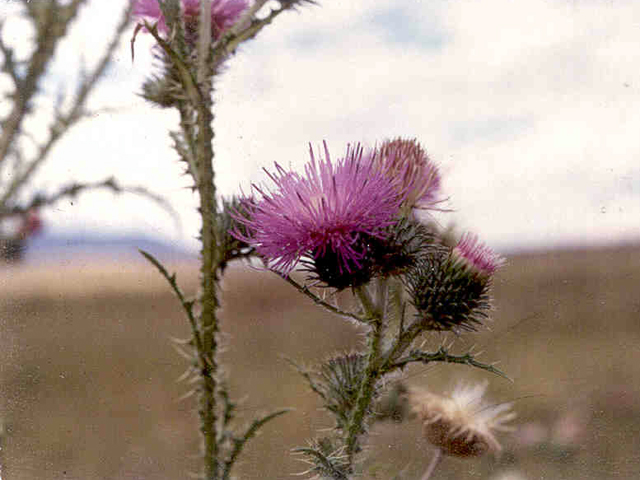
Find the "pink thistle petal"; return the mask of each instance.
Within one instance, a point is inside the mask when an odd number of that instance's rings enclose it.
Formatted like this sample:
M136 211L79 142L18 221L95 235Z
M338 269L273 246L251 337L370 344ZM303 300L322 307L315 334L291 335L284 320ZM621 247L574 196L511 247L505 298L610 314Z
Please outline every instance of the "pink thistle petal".
M157 22L157 26L159 31L163 32L167 31L166 23L159 6L157 0L134 0L133 15L140 18L145 18L151 21Z
M372 164L359 145L354 148L348 147L345 157L334 163L331 159L325 142L324 147L324 158L316 156L310 146L310 160L305 167L305 176L286 170L276 163L274 172L266 172L274 185L272 190L254 185L253 189L262 199L245 203L249 218L235 217L238 221L246 226L248 234L243 240L255 246L257 252L266 259L272 269L288 274L303 257L317 259L329 253L336 254L340 271L350 272L359 268L367 253L363 240L367 238L381 238L386 235L385 229L396 222L405 195L397 184Z
M212 37L215 41L224 31L234 24L248 5L247 0L213 0L211 4ZM140 18L145 18L151 21L157 22L159 31L166 33L167 27L165 19L160 8L157 0L133 0L134 4L133 15ZM200 0L181 0L182 12L186 33L191 36L195 35L197 31L197 25L200 9Z
M469 264L473 268L485 275L489 276L493 275L498 268L504 263L504 260L489 247L482 243L475 234L466 233L462 237L454 249L454 254Z
M397 138L393 140L385 140L373 153L373 162L388 174L401 179L403 187L407 189L406 203L409 208L428 209L434 209L437 204L443 201L441 197L441 179L437 166L428 156L416 139L407 139Z

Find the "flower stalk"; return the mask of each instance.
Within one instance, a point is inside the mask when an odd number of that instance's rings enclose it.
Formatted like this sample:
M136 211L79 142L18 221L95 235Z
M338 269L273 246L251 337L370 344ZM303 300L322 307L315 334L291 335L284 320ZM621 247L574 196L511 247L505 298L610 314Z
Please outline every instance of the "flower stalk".
M202 218L201 243L200 297L199 302L201 307L200 322L203 352L205 361L200 365L201 385L200 406L201 428L204 442L205 476L207 480L217 478L217 462L218 454L216 406L218 363L216 358L217 348L217 334L219 329L216 311L219 305L217 287L218 282L217 273L218 269L217 244L215 233L217 210L214 181L212 140L213 136L210 94L203 97L203 104L198 110L198 120L197 155L199 168L197 188L200 202L200 210Z
M366 364L358 389L355 405L347 426L345 444L348 461L351 466L354 461L354 455L359 452L358 438L366 430L365 417L370 410L374 395L376 383L379 378L379 365L381 342L384 328L382 314L383 306L386 302L386 289L379 291L378 301L374 303L365 287L357 287L355 291L371 327L368 333Z
M201 385L200 404L201 430L204 443L204 473L207 480L218 479L218 441L216 404L218 365L216 356L217 352L217 336L219 328L217 316L218 300L218 248L216 236L217 209L216 192L213 164L214 155L212 143L214 136L213 126L212 76L208 75L211 31L211 0L201 0L199 31L197 85L200 101L194 105L197 117L196 154L198 170L197 185L202 223L201 237L200 304L201 308L200 321L204 362L200 366Z

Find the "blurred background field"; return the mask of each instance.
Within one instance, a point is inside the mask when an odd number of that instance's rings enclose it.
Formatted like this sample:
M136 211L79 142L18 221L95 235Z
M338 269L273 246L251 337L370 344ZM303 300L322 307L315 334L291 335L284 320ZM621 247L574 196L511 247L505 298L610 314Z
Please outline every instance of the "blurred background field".
M154 269L141 261L99 262L71 260L65 262L0 268L0 415L3 427L1 458L2 480L55 479L133 479L160 480L186 478L197 469L198 438L194 397L185 397L191 386L177 381L187 363L172 347L172 337L181 338L189 332L175 298ZM452 343L454 351L482 350L481 360L498 364L515 382L450 364L408 369L404 380L409 384L442 392L458 381L489 379L489 395L498 402L513 401L518 414L517 431L501 437L505 453L497 460L470 461L446 458L436 479L505 478L507 472L518 472L524 479L636 479L640 470L640 254L640 245L595 249L512 254L496 281L494 320L485 331L456 338L437 335L427 340L434 349L442 342ZM335 352L348 350L362 341L354 326L322 312L273 275L234 265L223 281L223 329L227 333L224 359L235 398L243 398L240 410L247 419L253 414L290 406L296 410L272 422L250 443L237 473L241 479L285 479L306 467L289 452L323 428L331 428L331 420L285 357L309 366ZM419 479L431 456L430 447L420 439L420 427L412 420L403 423L381 422L373 426L371 464L366 466L369 478L389 479L402 472L402 479ZM172 264L185 291L193 294L197 277L196 262L182 261Z

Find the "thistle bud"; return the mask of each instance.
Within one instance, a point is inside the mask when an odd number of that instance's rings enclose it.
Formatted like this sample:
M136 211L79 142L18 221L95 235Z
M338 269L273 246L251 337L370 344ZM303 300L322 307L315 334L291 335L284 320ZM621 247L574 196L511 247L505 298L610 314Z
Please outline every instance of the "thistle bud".
M488 315L491 305L489 293L493 274L502 261L492 250L478 242L477 238L466 234L452 251L436 251L431 255L421 258L405 277L404 281L411 296L411 300L417 312L418 321L423 322L425 330L453 331L474 330Z
M414 208L423 209L431 209L442 200L440 196L441 181L437 166L431 160L416 139L409 139L395 138L397 139L384 141L380 147L376 148L372 156L372 160L381 170L394 178L399 177L402 189L407 192L404 201L404 207L409 210Z

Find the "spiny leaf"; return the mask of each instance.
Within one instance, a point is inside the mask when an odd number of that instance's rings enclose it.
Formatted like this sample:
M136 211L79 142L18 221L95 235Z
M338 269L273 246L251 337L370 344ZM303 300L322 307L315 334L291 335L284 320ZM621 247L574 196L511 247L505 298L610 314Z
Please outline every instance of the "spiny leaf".
M292 410L292 409L287 408L285 409L281 409L265 415L259 418L255 419L241 436L233 439L233 448L228 459L225 463L223 475L222 479L228 479L233 465L242 451L247 441L254 437L260 428L270 421Z
M417 349L410 351L408 355L397 360L387 369L387 372L403 367L410 363L420 363L427 364L431 362L438 362L462 364L467 365L484 370L502 377L512 382L514 381L500 370L491 364L486 364L477 360L475 356L469 352L462 355L455 355L449 354L448 350L444 347L440 347L437 352L427 352Z
M330 478L336 480L346 480L349 478L348 473L349 466L347 458L344 454L344 446L335 446L334 441L337 440L326 437L319 439L313 439L308 447L299 447L292 450L295 453L302 454L310 458L304 462L312 465L309 469L301 474L314 474L321 478Z
M193 310L194 302L189 300L186 300L184 295L177 283L175 274L169 274L164 265L151 254L143 250L139 249L138 251L154 266L167 281L178 298L189 320L192 330L193 339L197 350L201 357L202 351L202 345L201 336Z

